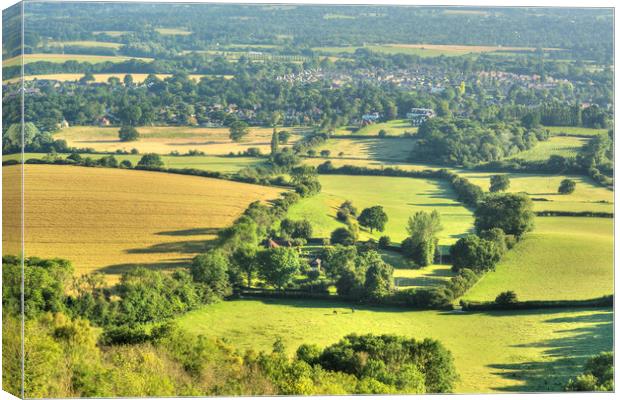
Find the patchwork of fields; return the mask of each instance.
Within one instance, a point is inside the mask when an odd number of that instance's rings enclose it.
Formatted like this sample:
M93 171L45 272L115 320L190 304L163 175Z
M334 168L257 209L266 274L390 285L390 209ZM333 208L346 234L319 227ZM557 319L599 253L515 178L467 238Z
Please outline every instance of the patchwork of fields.
M440 245L452 244L458 237L472 229L473 223L472 213L455 200L452 190L446 182L436 180L390 177L327 175L320 177L322 189L320 194L300 201L289 210L289 217L295 219L307 219L312 223L315 237L328 237L333 230L344 225L336 219L337 208L346 200L351 200L358 210L375 205L383 206L389 219L384 233L374 231L372 235L364 229L361 233L362 238L374 237L376 239L383 235L389 235L394 242L401 242L407 235L406 229L408 218L418 211L431 211L436 208L440 213L444 229L439 235Z
M349 333L399 334L418 339L429 337L440 340L452 352L460 379L456 387L456 393L478 393L520 391L561 391L567 380L580 372L586 358L611 348L613 335L613 312L608 309L578 310L538 310L519 312L462 313L458 312L410 311L402 309L376 308L355 306L355 312L351 314L351 306L346 303L299 300L241 300L223 302L190 312L178 319L180 326L196 334L224 338L243 350L247 349L270 351L276 337L281 337L288 353L292 354L300 344L309 343L325 346L336 342Z
M278 197L280 189L215 179L143 171L65 166L27 165L25 169L25 242L26 254L41 257L59 257L72 260L77 275L98 271L115 276L130 267L171 268L186 264L195 254L206 251L219 229L230 225L253 201L274 199ZM16 237L20 226L12 216L3 219L4 238ZM19 192L6 187L3 196L4 205L19 201ZM20 170L19 166L3 167L4 179L15 180Z
M207 155L223 155L245 151L252 147L260 149L264 153L269 153L272 133L272 128L251 127L249 134L239 142L234 142L229 138L229 128L175 127L137 127L140 137L137 141L123 142L118 139L118 127L107 127L75 126L63 129L53 136L57 139L65 139L69 146L81 148L91 148L100 152L114 152L118 150L129 151L134 148L138 149L140 153L151 153L168 154L174 150L182 154L192 150L204 151ZM294 134L289 140L289 145L295 143L301 136L303 129L293 129Z
M515 291L520 300L576 300L593 298L614 293L613 240L613 220L604 218L560 217L538 217L535 222L535 230L508 252L498 265L496 271L488 273L470 290L462 298L469 300L492 301L501 292L509 290Z

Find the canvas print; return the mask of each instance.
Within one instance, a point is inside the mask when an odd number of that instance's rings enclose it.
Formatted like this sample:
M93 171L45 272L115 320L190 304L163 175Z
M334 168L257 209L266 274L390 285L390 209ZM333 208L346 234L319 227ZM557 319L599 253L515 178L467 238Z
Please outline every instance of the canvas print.
M358 6L339 5L25 1L3 9L2 78L2 389L20 398L567 392L613 392L614 53L613 8Z

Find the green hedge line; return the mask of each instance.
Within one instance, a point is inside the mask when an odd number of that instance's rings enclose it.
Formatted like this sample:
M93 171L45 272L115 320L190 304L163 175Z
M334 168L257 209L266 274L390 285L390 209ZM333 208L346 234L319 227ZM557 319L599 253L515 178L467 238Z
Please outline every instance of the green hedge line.
M614 218L614 212L602 212L584 211L580 212L564 211L536 211L535 214L542 217L549 216L556 216L579 217L589 217L610 218Z
M596 307L613 307L613 295L609 295L597 298L582 300L542 300L522 301L506 304L500 304L493 301L489 302L477 302L461 300L460 302L461 306L464 311L485 311L508 310L522 310L548 308L563 308Z

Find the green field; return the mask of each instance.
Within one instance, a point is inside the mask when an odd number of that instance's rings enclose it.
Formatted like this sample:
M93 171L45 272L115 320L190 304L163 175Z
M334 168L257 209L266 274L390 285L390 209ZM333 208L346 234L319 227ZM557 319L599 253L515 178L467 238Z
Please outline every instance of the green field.
M540 211L592 211L613 212L614 202L613 191L599 185L588 177L582 176L509 173L510 185L508 192L524 192L534 199L545 199L549 201L534 201L534 209ZM490 183L490 176L497 173L456 171L462 176L487 191ZM574 192L569 195L559 195L557 191L561 181L567 178L575 180L577 184Z
M418 269L404 269L394 268L394 284L397 289L420 288L439 285L448 282L454 274L451 270L451 265L441 264L437 264ZM384 256L384 260L388 262L392 261Z
M514 290L520 300L568 300L592 298L614 293L613 264L613 220L605 218L555 217L538 217L536 221L535 230L508 252L498 266L496 271L486 274L479 283L467 292L463 297L470 300L493 300L501 291Z
M417 133L418 128L412 126L409 120L403 119L398 120L392 120L385 122L368 125L360 128L356 126L345 126L338 128L335 132L336 135L347 135L351 134L358 135L377 136L380 130L385 130L388 136L399 136L409 132L413 134Z
M564 134L569 135L590 136L594 136L608 132L608 129L601 129L578 127L573 127L553 126L549 126L544 129L548 129L552 135Z
M516 154L507 159L523 159L527 161L544 161L549 159L549 157L553 155L562 156L566 158L575 158L582 146L588 142L588 139L580 137L564 136L554 136L556 137L551 137L546 141L542 141L536 144L533 148Z
M129 31L95 31L91 32L95 35L100 34L105 34L112 37L117 37L130 33Z
M234 173L246 167L252 167L262 164L263 160L257 158L243 157L196 156L161 156L163 162L166 168L190 168L209 171L215 171L225 173ZM120 162L124 160L129 160L135 166L143 155L122 155L114 154L115 158ZM39 153L24 153L24 161L33 158L43 159L47 154ZM19 160L20 154L13 154L2 156L3 161L12 159ZM82 157L90 157L96 160L104 156L103 154L83 154ZM58 154L57 157L66 158L69 154Z
M318 155L323 150L330 150L330 157L351 158L355 159L376 160L404 161L408 158L416 141L410 138L384 139L373 138L365 139L350 139L330 139L323 145L319 146L315 149Z
M333 230L344 225L336 219L337 207L346 200L351 200L360 212L364 208L376 205L383 206L389 219L384 233L362 231L362 238L373 237L377 239L382 235L389 235L394 242L400 242L407 236L406 229L408 218L416 212L421 210L430 211L437 209L440 214L444 229L439 235L440 245L450 244L463 234L472 229L473 221L472 213L455 200L453 191L445 181L394 177L323 175L319 177L322 185L321 193L310 198L303 199L289 209L289 217L296 219L308 219L314 227L314 237L328 237Z
M398 334L419 339L429 337L440 340L453 354L461 379L456 388L456 393L475 393L521 391L561 391L568 378L579 373L586 358L599 352L612 350L613 328L613 313L608 309L580 310L544 310L516 312L465 313L459 312L409 311L402 309L356 307L353 314L349 305L335 302L299 300L240 300L222 302L193 311L179 318L180 326L196 334L222 338L239 348L270 351L275 338L281 337L290 355L301 343L313 343L323 346L334 343L348 333Z

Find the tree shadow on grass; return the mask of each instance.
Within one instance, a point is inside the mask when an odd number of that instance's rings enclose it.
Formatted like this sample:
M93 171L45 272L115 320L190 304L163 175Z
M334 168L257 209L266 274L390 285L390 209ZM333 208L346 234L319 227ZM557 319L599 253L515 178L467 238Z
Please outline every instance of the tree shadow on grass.
M142 267L151 270L163 271L168 270L168 271L177 269L187 267L191 264L191 259L187 258L188 259L178 259L152 263L133 263L117 264L104 267L97 271L106 274L118 275Z
M581 324L586 323L590 325L554 331L566 336L559 338L539 341L512 346L519 348L536 348L541 349L542 355L551 359L548 361L538 361L515 363L493 364L487 366L495 370L494 374L503 378L521 382L515 384L497 387L492 389L506 392L561 391L569 379L581 373L586 360L602 351L611 351L613 344L613 313L600 311L590 315L571 317L564 317L548 319L543 322L549 324L560 323Z
M167 231L157 232L156 235L171 236L187 236L210 235L214 235L219 233L221 229L219 228L196 228L194 229L190 229L171 231Z
M153 245L146 248L128 249L125 253L134 254L170 253L193 254L206 252L213 247L216 241L215 239L211 240L190 240L186 241L162 243Z

